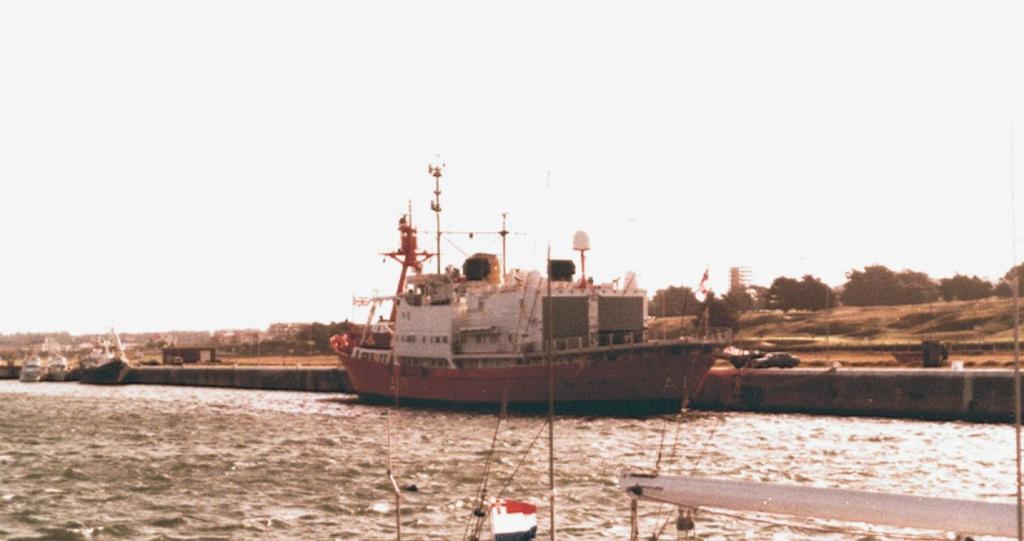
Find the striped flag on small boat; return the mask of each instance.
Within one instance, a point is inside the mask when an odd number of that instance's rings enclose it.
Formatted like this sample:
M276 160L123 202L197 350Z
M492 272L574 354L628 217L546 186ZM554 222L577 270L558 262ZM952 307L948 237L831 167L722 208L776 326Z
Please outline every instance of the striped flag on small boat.
M511 500L498 500L491 509L491 519L494 536L494 541L528 541L534 539L537 533L536 506L523 502Z

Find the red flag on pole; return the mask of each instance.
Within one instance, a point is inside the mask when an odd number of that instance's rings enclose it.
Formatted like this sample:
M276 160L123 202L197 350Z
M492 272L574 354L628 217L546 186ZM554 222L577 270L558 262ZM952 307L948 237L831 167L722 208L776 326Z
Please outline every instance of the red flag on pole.
M698 291L703 295L705 300L706 300L709 290L707 286L707 283L709 279L709 270L710 269L706 268L703 274L702 278L698 287Z

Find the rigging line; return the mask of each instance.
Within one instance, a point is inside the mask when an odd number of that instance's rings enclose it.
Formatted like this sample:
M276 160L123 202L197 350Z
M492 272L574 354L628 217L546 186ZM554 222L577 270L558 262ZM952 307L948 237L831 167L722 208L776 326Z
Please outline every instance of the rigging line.
M469 257L469 254L456 244L448 238L447 237L443 237L444 240L453 247L464 255L464 256Z
M486 496L488 482L501 424L505 414L507 405L508 385L506 384L502 394L502 399L498 419L496 423L489 452L486 459L484 471L480 485L478 489L475 506L473 512L473 519L467 525L467 529L464 533L463 540L467 538L471 529L472 535L471 539L478 539L480 530L482 529L483 520L486 515L483 510Z
M689 393L687 384L684 377L683 386L683 393L682 404L680 410L675 417L676 430L673 439L673 445L669 457L670 462L675 461L678 451L678 446L680 442L680 438L683 416L687 413ZM670 522L671 516L670 512L662 525L656 532L654 539L658 539ZM661 515L667 509L664 505L659 507L656 523L661 521ZM718 427L714 427L708 439L705 440L704 449L710 442L710 438L714 436L714 432ZM659 451L659 466L660 464L660 455L661 451ZM666 421L666 430L668 425ZM662 438L664 440L664 431Z
M694 474L701 463L711 442L713 439L717 430L721 425L724 418L724 414L716 416L716 421L708 437L705 441L700 453L696 461L691 468L689 475Z
M680 443L680 437L682 425L684 423L680 422L676 423L676 428L675 433L673 438L673 442L672 449L669 454L669 459L670 463L674 462L678 454L678 450Z
M540 426L540 427L529 445L522 455L519 461L510 475L506 478L505 482L499 491L496 497L497 499L501 499L507 489L525 461L525 460L532 449L539 439L544 430L547 426L547 421Z
M665 439L668 427L670 423L667 419L663 424L661 432L659 445L657 454L656 459L656 463L654 468L654 472L657 473L660 471L660 466L662 459Z
M718 415L712 429L701 447L701 451L696 460L690 469L689 475L692 476L700 465L710 444L714 437L725 415ZM671 521L670 514L650 538L655 541L659 539ZM666 506L662 504L657 515L657 521L661 521L661 515Z
M666 419L663 427L655 469L655 473L659 472L663 455L665 437L670 423L674 423L677 427L674 435L672 451L669 456L669 460L674 460L678 448L680 428L684 417L688 410L688 403L689 395L687 382L684 376L682 383L682 391L681 405L679 411L675 414L671 420Z

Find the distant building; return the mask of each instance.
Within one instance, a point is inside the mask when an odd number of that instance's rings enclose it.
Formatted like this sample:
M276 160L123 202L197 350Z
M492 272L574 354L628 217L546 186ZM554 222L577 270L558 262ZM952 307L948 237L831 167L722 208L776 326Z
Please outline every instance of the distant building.
M730 287L729 292L741 291L745 291L749 282L751 271L750 267L730 267Z
M163 359L163 364L172 364L175 357L180 358L183 363L212 363L219 362L217 358L217 354L216 347L202 346L200 347L167 347L162 349Z
M292 339L298 336L302 331L311 327L311 323L273 323L268 328L266 334L267 338L272 339Z
M211 338L211 333L204 331L173 331L168 333L169 337L169 342L177 346L197 346L210 344Z

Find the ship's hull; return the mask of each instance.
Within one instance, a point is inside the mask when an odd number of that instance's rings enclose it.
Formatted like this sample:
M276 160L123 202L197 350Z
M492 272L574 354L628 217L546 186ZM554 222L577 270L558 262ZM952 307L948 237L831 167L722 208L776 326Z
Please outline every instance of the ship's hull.
M80 382L88 384L123 384L128 371L128 364L121 360L116 359L95 367L82 368L81 373Z
M47 373L45 377L45 381L58 382L71 381L70 374L70 370L64 369L50 369Z
M556 353L554 365L554 397L558 411L575 411L605 414L631 414L677 411L702 383L714 360L709 347L694 344L670 345L633 345ZM543 358L537 355L514 358L494 367L479 367L491 364L487 359L467 367L438 368L403 364L400 359L397 367L385 362L361 358L357 356L343 359L353 390L365 401L392 403L396 397L392 383L397 375L399 405L413 406L473 408L495 408L505 399L512 410L541 410L547 407L549 391L549 368Z
M22 382L37 382L42 381L46 373L45 369L40 367L23 367L19 375L19 380Z

